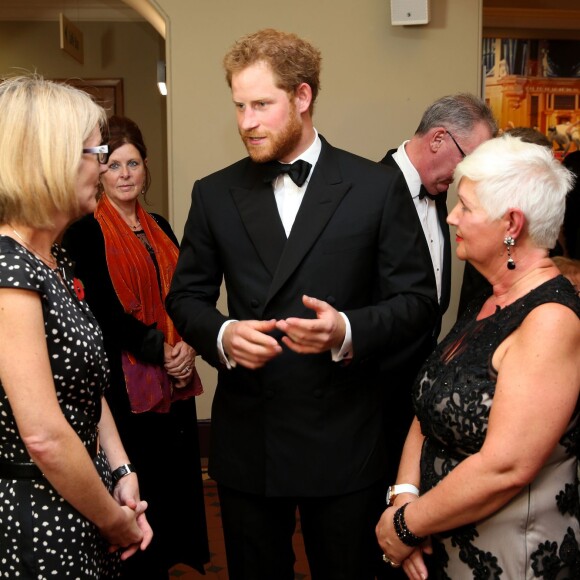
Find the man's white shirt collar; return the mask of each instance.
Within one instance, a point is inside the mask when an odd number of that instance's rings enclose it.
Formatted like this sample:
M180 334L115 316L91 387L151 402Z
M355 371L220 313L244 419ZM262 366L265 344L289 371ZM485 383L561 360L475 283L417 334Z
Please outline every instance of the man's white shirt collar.
M422 185L420 175L409 159L405 149L406 145L410 140L406 140L398 147L397 151L393 154L393 158L401 170L407 184L412 197L414 198L418 196Z
M290 162L291 163L300 159L304 160L311 164L312 167L305 183L302 187L305 188L309 181L312 174L313 169L317 162L321 152L322 144L317 130L314 127L315 137L313 142L308 148L308 149L301 154Z

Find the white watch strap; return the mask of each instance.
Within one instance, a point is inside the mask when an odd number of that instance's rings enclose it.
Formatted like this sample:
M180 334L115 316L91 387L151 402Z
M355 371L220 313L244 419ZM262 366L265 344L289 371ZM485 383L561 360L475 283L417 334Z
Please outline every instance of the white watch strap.
M397 484L393 486L393 491L395 496L399 495L403 493L410 493L419 496L420 492L418 488L411 484Z

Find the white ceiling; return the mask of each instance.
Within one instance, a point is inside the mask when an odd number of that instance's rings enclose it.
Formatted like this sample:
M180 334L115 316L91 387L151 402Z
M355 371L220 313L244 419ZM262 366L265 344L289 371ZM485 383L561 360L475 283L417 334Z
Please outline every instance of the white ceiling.
M70 21L144 21L143 17L121 0L0 0L0 21L58 21L61 11Z

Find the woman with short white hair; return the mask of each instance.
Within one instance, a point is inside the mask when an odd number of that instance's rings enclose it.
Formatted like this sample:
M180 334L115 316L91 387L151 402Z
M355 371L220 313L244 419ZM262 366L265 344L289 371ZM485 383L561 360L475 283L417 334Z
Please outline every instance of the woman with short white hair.
M573 181L570 173L543 147L507 135L482 144L456 167L459 201L448 217L448 223L456 228L457 256L468 261L493 285L489 295L472 304L424 365L414 386L415 418L408 435L395 486L390 487L391 504L377 525L377 535L387 564L401 566L410 578L538 578L580 578L580 539L577 461L578 396L580 389L580 298L547 254L556 241L564 215L565 199Z

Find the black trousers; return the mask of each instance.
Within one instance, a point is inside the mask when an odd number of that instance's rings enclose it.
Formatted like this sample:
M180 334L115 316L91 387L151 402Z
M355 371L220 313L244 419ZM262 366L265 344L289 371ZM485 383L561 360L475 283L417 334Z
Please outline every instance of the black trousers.
M374 531L380 515L378 498L382 496L384 504L384 484L380 481L370 487L347 495L318 498L274 498L249 494L218 485L229 575L230 580L294 580L294 569L295 557L292 545L292 538L296 525L296 513L299 513L306 554L309 564L312 580L371 580L375 578L376 564L381 554Z

